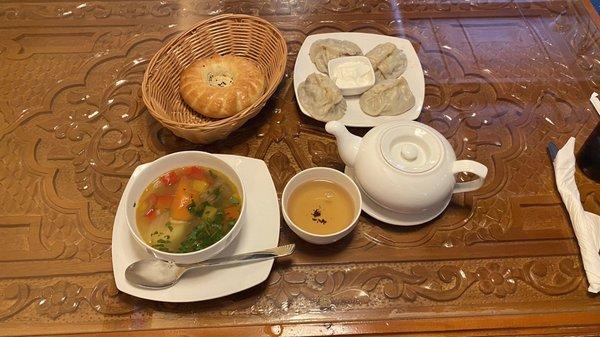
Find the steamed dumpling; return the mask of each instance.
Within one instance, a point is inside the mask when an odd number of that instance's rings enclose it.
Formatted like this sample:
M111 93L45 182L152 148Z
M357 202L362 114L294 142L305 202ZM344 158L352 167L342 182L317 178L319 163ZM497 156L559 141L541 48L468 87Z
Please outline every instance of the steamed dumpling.
M360 98L359 103L362 110L367 114L373 116L378 116L383 115L388 116L401 114L407 111L413 107L415 103L415 99L410 89L406 80L402 77L401 78L384 80L376 84L363 94Z
M346 102L343 97L341 91L329 77L318 73L313 73L307 77L307 79L298 86L298 98L301 105L310 115L319 120L326 121L337 120L344 116L346 109Z
M407 67L407 56L393 44L388 42L388 43L379 44L365 55L370 60L375 72L376 80L378 82L385 79L395 79L404 73Z
M321 73L329 73L327 68L329 60L344 56L351 56L362 55L362 51L359 46L349 41L328 38L326 39L318 40L311 45L309 52L310 59Z

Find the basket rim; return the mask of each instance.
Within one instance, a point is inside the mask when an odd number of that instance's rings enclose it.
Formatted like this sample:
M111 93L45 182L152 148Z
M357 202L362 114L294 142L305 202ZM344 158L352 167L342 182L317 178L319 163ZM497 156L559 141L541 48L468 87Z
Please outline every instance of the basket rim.
M163 46L154 54L145 70L141 86L142 96L142 100L150 114L162 124L167 124L171 127L189 130L194 130L211 129L223 126L232 122L247 120L249 115L258 113L266 103L269 97L277 90L278 86L285 74L285 69L287 61L287 44L281 32L270 22L260 17L244 14L236 14L228 13L214 16L201 21L191 27L173 38ZM276 37L282 44L284 57L281 63L274 72L272 83L278 83L270 89L266 91L250 106L232 116L221 119L215 119L202 124L183 122L178 122L154 112L154 100L147 91L148 83L151 77L150 74L156 64L164 55L170 49L184 37L199 28L208 24L229 19L250 19L265 25Z

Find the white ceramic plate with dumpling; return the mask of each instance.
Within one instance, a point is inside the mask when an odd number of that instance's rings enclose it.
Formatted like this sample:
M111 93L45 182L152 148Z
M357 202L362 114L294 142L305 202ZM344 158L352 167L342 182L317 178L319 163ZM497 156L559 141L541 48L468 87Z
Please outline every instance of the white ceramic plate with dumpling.
M299 51L294 68L294 88L296 97L298 97L298 87L309 75L315 72L319 72L316 67L311 61L309 55L310 45L319 40L329 38L353 42L361 48L364 55L377 45L388 42L393 43L399 49L403 51L407 58L407 70L401 75L406 79L415 99L415 105L408 111L399 115L391 116L371 116L364 113L361 109L359 103L360 96L346 96L347 109L345 114L339 121L346 126L355 127L373 127L390 121L405 120L414 120L418 118L423 106L425 90L424 76L421 64L411 42L405 39L391 36L363 33L342 33L332 33L318 34L307 36ZM303 114L313 118L303 107L298 100L299 106Z

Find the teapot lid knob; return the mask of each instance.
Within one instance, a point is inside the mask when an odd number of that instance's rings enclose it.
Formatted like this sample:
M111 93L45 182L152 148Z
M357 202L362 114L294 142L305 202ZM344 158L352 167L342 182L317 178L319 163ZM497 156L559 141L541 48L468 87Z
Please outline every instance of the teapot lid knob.
M413 122L411 123L398 123L391 126L382 133L380 140L380 149L384 159L388 164L401 171L409 173L421 173L426 172L434 168L441 161L444 154L444 148L438 136L428 127L419 123Z
M418 154L418 150L416 146L415 145L410 143L407 143L402 145L401 152L401 156L406 160L411 162L417 159Z

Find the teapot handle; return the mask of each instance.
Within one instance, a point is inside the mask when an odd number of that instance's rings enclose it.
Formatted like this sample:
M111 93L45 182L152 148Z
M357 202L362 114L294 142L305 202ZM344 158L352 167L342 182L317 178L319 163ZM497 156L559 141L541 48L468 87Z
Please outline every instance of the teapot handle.
M453 193L460 193L472 191L479 189L483 184L488 171L487 167L480 163L474 161L468 160L458 160L453 163L452 172L454 174L464 172L472 173L478 176L478 178L472 181L464 182L457 182L454 186Z

